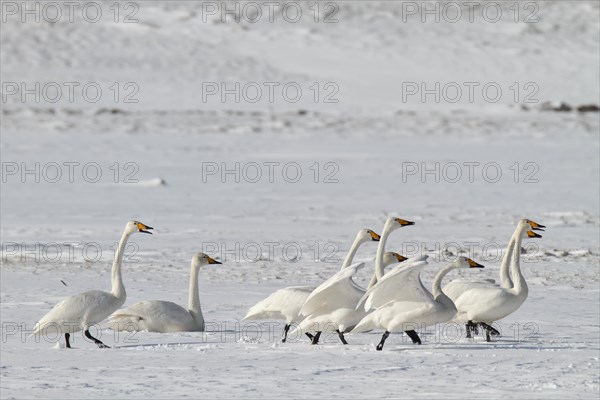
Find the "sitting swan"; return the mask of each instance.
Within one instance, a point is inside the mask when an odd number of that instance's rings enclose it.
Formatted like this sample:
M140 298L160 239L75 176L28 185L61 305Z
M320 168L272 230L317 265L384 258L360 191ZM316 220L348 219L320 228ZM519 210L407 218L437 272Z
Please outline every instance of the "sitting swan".
M121 267L123 256L129 237L134 233L140 232L150 234L151 227L136 221L129 221L126 225L116 251L112 267L112 286L111 293L97 290L88 291L69 297L55 305L36 325L32 336L40 333L45 335L59 333L59 337L64 334L67 348L71 348L70 343L70 334L83 330L86 337L92 340L99 348L109 348L104 343L90 334L89 328L96 324L101 322L113 312L123 305L126 299L126 294L121 275Z
M466 257L458 257L455 261L436 273L433 284L433 293L429 292L423 285L420 278L420 272L427 262L423 261L410 264L402 268L397 269L387 280L393 279L397 283L396 290L401 293L406 291L409 295L410 300L393 300L380 307L362 319L352 332L364 332L379 328L386 330L376 348L382 351L385 341L390 333L405 331L408 325L415 325L425 327L448 321L456 314L456 308L452 300L445 295L441 288L441 282L447 273L456 268L483 268L483 266ZM386 287L380 285L380 289ZM377 285L372 288L377 289Z
M201 309L198 290L198 274L200 267L209 264L222 264L203 253L198 253L192 257L190 272L189 293L188 310L172 302L166 301L141 301L116 312L110 316L111 329L121 331L143 331L164 333L171 332L196 331L204 331L205 324Z
M305 318L299 313L300 309L308 297L315 288L310 286L293 286L277 290L269 296L250 308L243 320L280 319L285 320L282 342L286 343L288 332L292 324L300 321ZM372 241L379 241L381 236L369 229L361 229L357 234L355 239L342 265L341 271L350 266L355 255L362 244ZM312 335L307 336L312 337Z

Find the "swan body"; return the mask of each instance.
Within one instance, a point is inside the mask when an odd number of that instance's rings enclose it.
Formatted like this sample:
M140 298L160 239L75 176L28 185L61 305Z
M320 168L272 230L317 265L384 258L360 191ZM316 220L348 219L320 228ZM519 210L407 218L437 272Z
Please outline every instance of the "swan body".
M531 230L541 230L543 226L529 220L523 219L518 223L517 228L510 242L510 273L513 286L509 288L496 285L475 284L466 286L451 286L447 294L454 302L457 308L456 321L471 324L483 324L488 332L487 340L489 341L489 325L495 321L502 319L514 312L521 306L528 296L528 287L520 269L519 261L521 252L521 242L524 237L542 237ZM459 293L459 289L464 290Z
M47 335L65 335L66 347L70 349L70 334L83 330L88 338L93 340L100 348L108 347L99 340L91 336L89 332L90 327L103 321L113 312L123 305L126 298L126 294L121 275L121 267L123 255L129 237L134 233L139 232L151 234L149 230L154 229L137 221L129 221L126 225L116 252L112 268L112 290L108 292L97 290L88 291L69 297L58 303L45 315L39 320L34 329L32 335L40 334Z
M201 309L198 290L198 274L201 266L209 264L222 264L203 253L198 253L192 258L190 272L189 293L188 310L172 302L166 301L140 301L127 308L117 311L110 316L111 329L121 331L143 331L163 333L189 331L204 331L205 323Z
M423 268L427 263L423 261L417 262L397 270L394 276L390 279L398 284L396 287L398 292L409 291L408 300L393 300L388 302L363 318L352 332L364 332L376 329L386 330L376 350L382 350L385 341L391 332L399 332L418 327L425 327L448 321L455 315L456 309L451 299L446 296L441 288L441 282L447 273L456 268L483 268L483 266L465 257L458 257L456 261L439 271L434 279L432 294L424 288L420 279L420 274ZM388 287L388 285L380 286L380 290Z
M352 278L363 265L361 262L337 273L314 290L307 299L299 312L306 317L294 332L306 332L310 330L317 331L312 343L317 344L321 331L333 331L337 332L342 343L347 344L343 334L349 332L366 315L365 311L355 306L365 293L365 289L359 286ZM385 266L403 261L407 259L394 253L384 253L385 245L388 236L396 229L415 224L412 222L392 217L387 220L383 230L377 250L375 271L369 287L374 285L383 277Z
M426 301L434 298L424 286L421 280L420 275L422 269L427 263L428 256L425 255L417 258L411 258L404 263L393 269L388 273L375 285L368 289L357 303L356 309L362 308L367 311L379 308L392 301ZM397 289L402 286L402 290Z
M348 333L366 314L363 310L356 310L356 305L366 291L352 279L360 269L364 267L364 263L357 263L335 274L312 292L303 305L300 314L307 315L292 334L299 332L316 331L331 331L343 333ZM388 252L384 256L384 266L404 261L404 257L396 253Z
M299 313L303 305L315 288L311 286L291 286L276 291L266 298L249 309L243 320L281 319L285 321L284 332L282 342L286 342L288 332L292 324L299 322L305 318ZM369 229L361 229L358 233L341 267L342 271L351 265L352 261L360 246L365 243L372 241L379 241L381 236Z

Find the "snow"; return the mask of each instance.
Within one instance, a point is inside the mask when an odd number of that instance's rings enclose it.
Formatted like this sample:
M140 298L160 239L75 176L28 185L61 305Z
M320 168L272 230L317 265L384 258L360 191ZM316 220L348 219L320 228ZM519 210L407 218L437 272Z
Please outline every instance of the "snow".
M562 101L574 105L599 103L598 4L592 1L538 2L540 23L512 23L510 13L500 22L421 23L418 14L404 22L400 2L339 2L338 24L269 22L202 22L201 2L139 3L138 24L112 23L112 14L98 22L21 23L10 15L2 27L2 82L98 82L104 93L98 104L64 97L56 103L12 96L2 102L1 279L1 398L226 397L464 398L465 394L487 398L596 398L600 392L599 124L598 113L552 112L512 99L511 84L536 82L538 101ZM283 321L240 321L251 306L281 287L319 284L336 272L358 228L370 228L379 233L387 216L397 216L417 222L392 234L387 248L409 257L423 251L431 256L422 277L426 286L459 248L487 267L480 271L453 271L446 279L497 278L501 255L519 218L529 218L547 226L542 239L525 241L522 269L529 286L529 298L518 311L497 324L503 335L492 343L464 338L464 329L450 324L422 333L423 346L414 346L406 336L391 335L381 353L374 350L382 332L347 335L349 346L341 346L335 334L323 333L321 345L311 347L305 337L279 343ZM155 228L155 235L133 235L123 267L128 306L140 300L167 300L186 306L191 255L202 250L225 262L200 271L200 296L208 332L166 334L95 332L112 349L100 350L80 334L72 335L73 351L54 341L27 337L27 333L55 303L72 294L91 289L109 290L112 255L126 221L135 218ZM500 101L420 102L418 95L403 103L401 82L497 82L505 93ZM304 89L301 101L221 102L218 96L202 102L202 82L296 82ZM313 102L312 83L337 83L339 103ZM137 103L113 102L113 82L138 84ZM357 278L365 285L372 272L375 244L364 244L356 258L367 263ZM234 169L239 162L240 176L221 175L223 168ZM291 163L303 173L293 184L294 170L282 171ZM262 175L254 184L251 179L258 164ZM39 175L21 173L35 168L39 162ZM462 175L453 183L457 165ZM271 183L268 165L275 165ZM437 167L440 173L420 175ZM62 176L53 183L57 167Z

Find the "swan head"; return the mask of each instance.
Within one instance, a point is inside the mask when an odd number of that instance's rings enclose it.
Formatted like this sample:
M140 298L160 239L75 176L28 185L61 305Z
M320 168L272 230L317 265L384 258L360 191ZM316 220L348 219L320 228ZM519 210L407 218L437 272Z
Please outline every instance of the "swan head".
M392 264L399 263L403 262L403 261L407 260L407 257L405 257L397 253L393 252L385 252L383 258L383 262L384 266L388 266Z
M212 264L222 264L221 262L217 261L209 256L203 253L198 253L193 256L192 261L192 266L197 268L203 265Z
M386 223L386 227L387 227L392 230L407 226L414 225L415 223L411 221L405 220L401 218L395 217L391 217L387 219Z
M380 239L380 235L379 235L372 230L368 229L362 229L358 232L357 236L357 240L358 240L363 243L371 241L379 241Z
M545 226L531 220L527 219L522 219L519 223L518 227L521 232L522 238L540 238L543 236L533 231L544 231Z
M530 226L532 231L544 231L544 229L547 228L543 225L537 223L537 222L530 220L527 219L526 221Z
M464 257L465 256L460 256L455 260L453 264L458 268L484 268L484 266L476 262L470 258Z
M153 233L149 231L153 229L153 228L138 221L132 220L127 223L125 228L125 232L130 235L131 234L139 232L148 234L152 234Z

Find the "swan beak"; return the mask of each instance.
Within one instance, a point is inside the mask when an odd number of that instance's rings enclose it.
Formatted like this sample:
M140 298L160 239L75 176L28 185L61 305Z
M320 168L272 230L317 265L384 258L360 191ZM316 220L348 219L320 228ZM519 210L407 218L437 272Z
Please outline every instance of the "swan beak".
M533 221L529 220L528 221L528 222L533 230L544 231L545 226L537 223Z
M531 230L527 231L527 233L528 237L533 238L542 238L542 235L540 235L536 233Z
M396 253L395 252L396 259L397 257L398 262L403 262L407 260L408 258Z
M221 262L217 261L214 259L210 257L208 257L208 264L222 264Z
M373 241L380 241L380 235L379 235L373 231L368 232L370 233L372 240Z
M404 220L400 218L396 218L396 220L401 226L405 226L414 225L415 223L411 221Z
M471 268L484 268L484 265L482 265L469 258L467 260L470 267Z
M138 222L137 225L139 232L143 233L152 234L149 230L155 229L142 223Z

